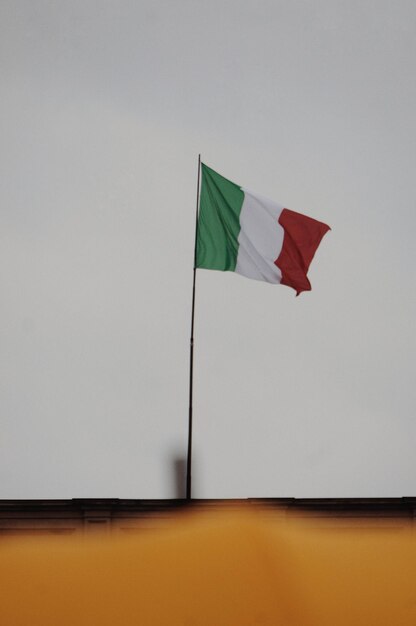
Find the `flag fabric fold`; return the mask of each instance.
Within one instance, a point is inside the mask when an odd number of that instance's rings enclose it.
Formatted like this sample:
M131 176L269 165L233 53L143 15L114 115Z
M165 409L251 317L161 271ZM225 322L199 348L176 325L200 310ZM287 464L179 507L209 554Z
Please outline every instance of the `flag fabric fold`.
M200 196L200 209L198 222L196 268L202 268L236 272L249 278L292 287L298 294L312 289L307 274L310 264L323 237L330 228L326 224L286 208L282 205L233 183L202 163L201 168L202 178Z

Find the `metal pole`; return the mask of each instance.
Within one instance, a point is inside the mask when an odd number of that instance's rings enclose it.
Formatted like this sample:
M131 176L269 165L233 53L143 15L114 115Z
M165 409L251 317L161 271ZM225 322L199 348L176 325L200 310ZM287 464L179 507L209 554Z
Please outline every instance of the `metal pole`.
M186 499L191 501L191 486L192 452L192 428L193 406L193 363L194 341L194 324L196 280L197 243L198 220L199 210L199 194L200 182L201 156L199 153L198 158L197 196L196 205L195 239L194 248L193 286L192 293L191 333L190 342L190 366L189 389L189 411L188 434L187 472L186 483Z

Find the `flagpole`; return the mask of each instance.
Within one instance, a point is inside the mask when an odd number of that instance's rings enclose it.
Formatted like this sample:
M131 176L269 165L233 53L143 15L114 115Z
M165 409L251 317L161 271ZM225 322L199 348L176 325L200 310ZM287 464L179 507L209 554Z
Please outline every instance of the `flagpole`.
M187 471L186 480L186 499L191 501L192 447L192 429L193 407L193 364L194 342L194 324L195 304L196 282L197 243L198 220L199 210L199 194L200 182L201 160L201 156L199 153L198 158L197 192L196 207L195 236L194 249L193 283L192 294L191 332L190 343L190 365L189 388L189 410L188 433Z

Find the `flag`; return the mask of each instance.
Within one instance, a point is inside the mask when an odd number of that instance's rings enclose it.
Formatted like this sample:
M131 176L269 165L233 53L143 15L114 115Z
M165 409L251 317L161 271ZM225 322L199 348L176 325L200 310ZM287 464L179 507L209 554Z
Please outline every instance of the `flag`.
M197 236L196 267L201 268L236 272L246 277L271 283L287 285L296 290L297 295L312 288L307 276L310 264L323 237L330 228L326 224L286 208L280 204L248 190L228 180L203 163L201 164L202 178L200 196L200 207Z

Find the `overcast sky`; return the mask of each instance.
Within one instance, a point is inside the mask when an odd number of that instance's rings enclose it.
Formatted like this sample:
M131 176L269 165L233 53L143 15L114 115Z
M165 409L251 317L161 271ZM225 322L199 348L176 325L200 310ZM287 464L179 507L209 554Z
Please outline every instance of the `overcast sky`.
M0 498L55 498L88 497L160 498L175 497L174 462L186 454L187 436L189 346L197 156L227 178L330 225L309 272L313 290L296 298L292 289L249 280L232 273L197 271L194 424L194 497L416 496L415 274L416 10L415 0L203 0L2 0L0 5L1 121L0 255L1 297Z

